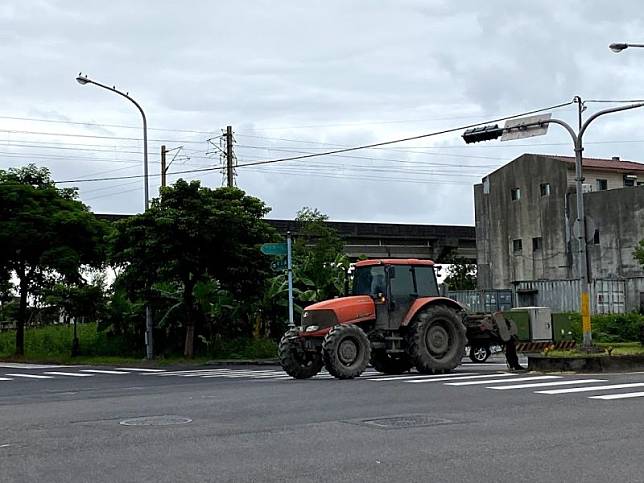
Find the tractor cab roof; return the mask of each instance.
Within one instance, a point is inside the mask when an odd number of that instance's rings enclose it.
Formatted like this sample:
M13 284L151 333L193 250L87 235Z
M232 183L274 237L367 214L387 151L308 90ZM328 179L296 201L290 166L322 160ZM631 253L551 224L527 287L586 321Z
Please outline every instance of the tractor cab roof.
M355 267L371 266L378 265L405 265L428 266L434 266L435 264L432 260L412 259L369 259L356 262Z

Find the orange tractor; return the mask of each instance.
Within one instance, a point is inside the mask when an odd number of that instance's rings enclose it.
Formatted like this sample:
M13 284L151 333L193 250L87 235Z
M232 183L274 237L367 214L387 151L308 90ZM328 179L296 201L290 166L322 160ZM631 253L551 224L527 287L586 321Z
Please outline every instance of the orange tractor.
M279 343L279 356L282 367L292 377L300 379L312 377L324 367L336 378L348 379L359 376L370 362L377 371L389 374L400 374L414 367L423 374L448 372L459 365L464 354L466 345L485 344L512 337L512 327L502 324L500 328L492 317L470 316L460 304L453 300L439 295L434 263L428 260L406 259L384 259L357 261L353 278L352 295L316 303L307 307L302 314L301 325L286 332Z

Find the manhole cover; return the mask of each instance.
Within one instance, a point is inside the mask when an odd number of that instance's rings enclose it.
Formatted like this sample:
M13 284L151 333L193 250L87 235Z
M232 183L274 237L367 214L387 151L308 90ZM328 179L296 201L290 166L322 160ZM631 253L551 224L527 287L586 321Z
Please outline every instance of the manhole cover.
M360 423L364 425L384 429L397 429L422 427L446 424L453 423L453 421L447 419L434 417L427 415L407 415L405 416L401 416L371 419L361 420Z
M192 419L178 416L165 415L163 416L151 416L127 419L120 422L121 425L130 426L161 426L183 424L191 423Z

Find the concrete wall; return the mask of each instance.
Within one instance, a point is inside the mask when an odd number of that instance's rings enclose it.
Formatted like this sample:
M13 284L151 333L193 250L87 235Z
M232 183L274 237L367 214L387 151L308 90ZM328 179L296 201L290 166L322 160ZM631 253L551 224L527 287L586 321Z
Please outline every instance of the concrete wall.
M633 252L640 240L644 239L644 186L638 186L599 192L585 193L584 200L587 224L587 237L588 257L590 264L590 273L592 278L635 277L644 276L644 271L639 263L633 258ZM572 244L573 263L577 266L577 241L573 239ZM576 213L576 204L573 196L570 207L572 213ZM595 244L593 240L596 229L599 235L599 243Z
M484 182L474 187L477 252L479 275L479 288L512 288L512 281L547 278L552 279L570 278L569 261L567 257L567 234L565 214L567 185L567 166L565 162L540 155L525 154L489 175ZM550 183L550 196L541 196L540 187L542 183ZM533 252L533 238L542 237L542 248ZM512 188L520 188L521 198L513 202L511 195ZM520 252L513 251L513 240L521 240L522 248Z

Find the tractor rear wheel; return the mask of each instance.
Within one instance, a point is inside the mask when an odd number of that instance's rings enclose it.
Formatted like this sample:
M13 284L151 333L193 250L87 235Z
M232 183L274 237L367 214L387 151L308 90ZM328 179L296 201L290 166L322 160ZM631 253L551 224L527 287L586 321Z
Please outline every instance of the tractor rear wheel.
M403 354L398 357L394 357L382 350L372 351L371 360L371 364L376 371L386 374L401 374L411 369L413 365L406 354Z
M411 360L419 372L429 374L437 372L441 373L452 370L460 364L466 343L466 329L457 311L445 305L434 305L421 310L415 317L409 329L407 336L407 349Z
M339 379L350 379L359 376L365 369L369 361L371 352L370 343L365 333L359 326L351 324L335 325L325 337L322 346L322 356L325 367L330 374Z
M297 336L299 331L295 330L288 330L280 341L278 348L278 354L281 365L285 372L294 378L299 379L304 379L312 377L319 373L323 366L322 358L320 352L308 352L303 350L301 342Z

